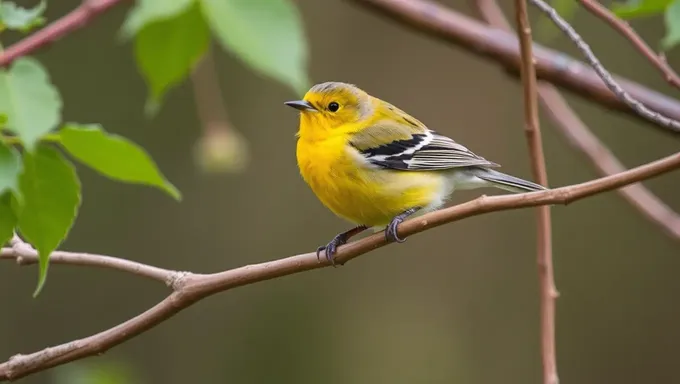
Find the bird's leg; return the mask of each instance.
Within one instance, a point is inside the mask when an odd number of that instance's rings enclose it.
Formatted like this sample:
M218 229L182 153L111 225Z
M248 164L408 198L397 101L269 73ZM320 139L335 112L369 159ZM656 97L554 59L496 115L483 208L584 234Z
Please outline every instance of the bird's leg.
M327 245L318 247L316 252L317 258L320 263L320 252L325 250L326 258L333 266L335 266L335 262L333 257L336 252L338 247L347 243L350 238L362 232L368 228L366 225L360 225L347 231L341 233L335 236Z
M413 214L418 211L421 207L413 207L394 217L391 221L387 227L385 231L385 237L387 241L394 241L398 243L404 242L405 240L398 237L397 232L398 226L409 216Z

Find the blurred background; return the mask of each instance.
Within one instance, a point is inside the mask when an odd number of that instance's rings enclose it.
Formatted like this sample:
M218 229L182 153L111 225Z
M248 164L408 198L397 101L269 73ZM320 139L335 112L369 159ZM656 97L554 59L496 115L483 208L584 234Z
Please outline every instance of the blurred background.
M517 210L478 216L422 233L403 244L384 247L336 269L329 268L263 282L209 297L147 332L99 356L29 376L22 383L456 383L538 383L541 377L534 210ZM248 144L249 158L240 173L212 174L203 173L194 161L195 146L202 134L190 81L173 90L154 119L144 117L146 87L136 68L130 45L115 40L128 6L119 6L87 27L38 54L65 100L64 121L99 122L109 131L125 136L145 147L184 196L180 204L153 188L116 183L80 166L84 200L74 228L61 248L118 256L171 269L208 273L311 251L349 226L324 208L300 178L294 159L298 114L281 103L299 97L281 84L260 76L220 49L215 52L216 67L230 121ZM553 209L555 275L560 297L557 303L557 355L562 383L603 383L680 382L678 363L680 344L680 312L674 304L680 290L680 246L612 192ZM417 34L344 0L297 0L310 46L311 81L348 81L412 113L429 126L451 136L518 177L532 178L523 130L521 84L498 66L456 47ZM35 268L0 263L0 360L99 332L138 314L162 299L169 291L160 284L120 272L54 265L41 296L31 299L37 276ZM639 122L569 96L583 120L630 168L678 150L678 142ZM581 11L572 20L608 69L670 95L677 95L638 53L600 21ZM550 186L561 186L593 179L597 175L585 157L571 148L545 115L541 115ZM680 210L680 175L676 172L644 183L676 210ZM633 25L653 47L664 34L660 17L633 21ZM47 16L50 21L80 4L77 0L50 1ZM467 0L440 1L472 17L479 16ZM569 42L557 34L548 44L580 58ZM462 202L493 190L458 193L452 201ZM677 49L669 55L669 63L680 69L680 55ZM109 372L96 381L88 379L87 372ZM513 20L509 1L505 12Z

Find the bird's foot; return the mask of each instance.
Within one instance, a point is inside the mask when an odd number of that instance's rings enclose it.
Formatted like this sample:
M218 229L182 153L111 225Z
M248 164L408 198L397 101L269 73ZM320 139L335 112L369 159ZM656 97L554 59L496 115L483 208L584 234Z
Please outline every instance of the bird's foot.
M320 263L320 253L325 250L325 257L335 268L336 264L334 258L335 253L337 252L337 248L342 245L346 244L349 239L353 236L367 229L367 226L361 225L339 234L334 237L327 245L318 247L316 251L317 259Z
M325 256L327 260L331 263L331 265L335 267L336 265L334 258L335 253L337 252L337 248L341 245L346 244L347 240L344 235L344 233L337 235L326 245L318 247L316 252L317 256L317 259L320 263L320 255L321 251L325 251Z
M393 241L398 243L402 243L406 240L401 238L397 235L398 230L398 226L409 216L418 211L419 207L415 207L410 209L409 209L398 215L394 217L388 225L385 231L385 237L388 242Z

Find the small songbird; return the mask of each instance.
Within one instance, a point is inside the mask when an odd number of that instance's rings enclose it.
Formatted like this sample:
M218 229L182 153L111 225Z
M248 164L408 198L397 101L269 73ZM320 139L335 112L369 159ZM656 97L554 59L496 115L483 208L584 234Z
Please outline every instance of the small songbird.
M334 265L333 257L338 247L355 235L370 227L384 229L387 241L404 242L397 234L398 225L411 215L435 210L442 206L454 190L494 187L516 193L544 190L543 186L493 170L500 165L482 158L450 138L435 132L413 117L389 103L368 94L354 85L338 82L327 82L314 85L301 100L284 103L301 111L297 145L297 161L302 177L322 203L337 215L358 226L335 236L328 244L317 249L317 258L324 249L327 259Z

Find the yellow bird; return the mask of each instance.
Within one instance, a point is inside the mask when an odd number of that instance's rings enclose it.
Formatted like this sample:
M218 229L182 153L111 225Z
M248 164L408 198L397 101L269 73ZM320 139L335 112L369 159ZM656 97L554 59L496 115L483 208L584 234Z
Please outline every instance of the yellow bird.
M333 256L340 245L344 244L353 236L370 227L381 229L386 227L385 234L387 241L404 242L397 235L398 225L411 215L435 210L443 205L454 190L494 187L516 193L544 190L543 186L491 169L500 166L475 154L450 138L435 132L413 117L391 104L368 94L354 85L338 82L326 82L313 86L305 95L303 100L289 101L284 104L301 111L297 145L297 162L303 178L323 204L338 216L354 223L356 227L335 236L328 244L317 249L317 258L324 249L327 259L334 265Z

